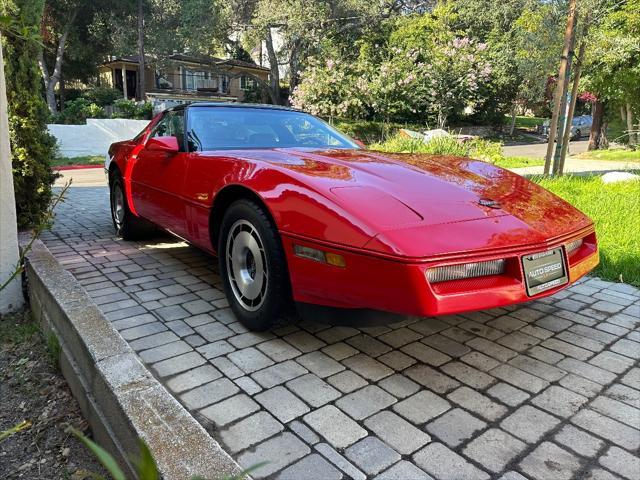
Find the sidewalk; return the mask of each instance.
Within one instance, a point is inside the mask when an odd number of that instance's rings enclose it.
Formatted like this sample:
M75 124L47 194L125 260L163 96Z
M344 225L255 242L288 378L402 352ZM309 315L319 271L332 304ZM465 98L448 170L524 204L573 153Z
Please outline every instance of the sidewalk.
M566 160L564 172L569 173L602 172L628 170L640 170L640 162L611 161L595 160L590 160L568 157ZM544 170L544 166L534 166L530 167L512 168L510 170L521 175L532 175L543 174Z

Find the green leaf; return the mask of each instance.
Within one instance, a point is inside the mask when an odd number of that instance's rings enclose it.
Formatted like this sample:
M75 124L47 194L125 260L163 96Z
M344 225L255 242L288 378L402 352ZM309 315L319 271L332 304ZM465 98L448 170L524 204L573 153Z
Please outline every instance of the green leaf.
M67 430L77 437L94 455L102 464L107 470L114 480L126 480L126 477L118 465L115 459L105 450L97 444L72 427L69 427Z
M159 480L160 476L153 456L148 446L144 441L140 440L140 459L135 462L136 467L139 479L142 480Z
M30 427L32 424L30 421L26 420L22 422L7 430L0 432L0 441L4 440L12 435L17 433L25 429Z

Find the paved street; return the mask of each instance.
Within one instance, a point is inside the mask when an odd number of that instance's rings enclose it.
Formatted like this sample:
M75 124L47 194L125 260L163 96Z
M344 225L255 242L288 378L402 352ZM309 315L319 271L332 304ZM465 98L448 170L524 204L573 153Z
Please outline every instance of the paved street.
M53 230L42 238L59 261L77 278L147 366L244 468L268 461L251 475L282 480L337 479L417 480L422 479L537 479L640 479L640 289L591 278L553 297L516 307L430 319L411 318L392 325L360 329L303 322L283 324L269 333L250 333L236 321L221 290L215 259L168 237L134 243L116 240L109 215L107 187L71 187L67 201L60 206Z
M542 141L538 142L531 142L526 144L512 145L507 145L503 147L503 152L505 156L521 156L533 158L545 158L547 147L547 143ZM571 141L569 144L569 155L576 155L587 151L588 143L588 139L583 140Z

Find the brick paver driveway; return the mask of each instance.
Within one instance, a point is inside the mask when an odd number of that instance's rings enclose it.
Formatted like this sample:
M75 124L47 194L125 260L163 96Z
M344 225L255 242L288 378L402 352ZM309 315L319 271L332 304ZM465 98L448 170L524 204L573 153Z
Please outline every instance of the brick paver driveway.
M269 333L248 333L229 311L212 258L167 237L144 243L130 243L114 239L108 209L108 193L106 187L70 188L68 201L61 206L54 228L44 239L53 253L80 281L121 334L163 383L244 468L266 461L270 462L252 475L283 479L442 479L529 478L546 480L640 478L640 413L640 291L629 286L590 279L554 297L517 307L431 319L409 319L392 325L359 329L307 323L285 324Z

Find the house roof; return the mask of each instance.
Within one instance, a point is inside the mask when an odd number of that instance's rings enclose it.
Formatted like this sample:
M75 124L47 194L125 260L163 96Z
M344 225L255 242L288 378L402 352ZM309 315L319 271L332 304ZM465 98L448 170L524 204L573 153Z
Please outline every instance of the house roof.
M180 62L192 63L204 65L208 65L236 67L265 71L269 71L269 68L263 67L251 62L233 59L224 59L202 55L178 53L175 53L168 56L167 59ZM105 65L122 62L135 64L139 64L139 55L124 56L116 57L102 64ZM154 58L145 55L145 63L153 64Z

